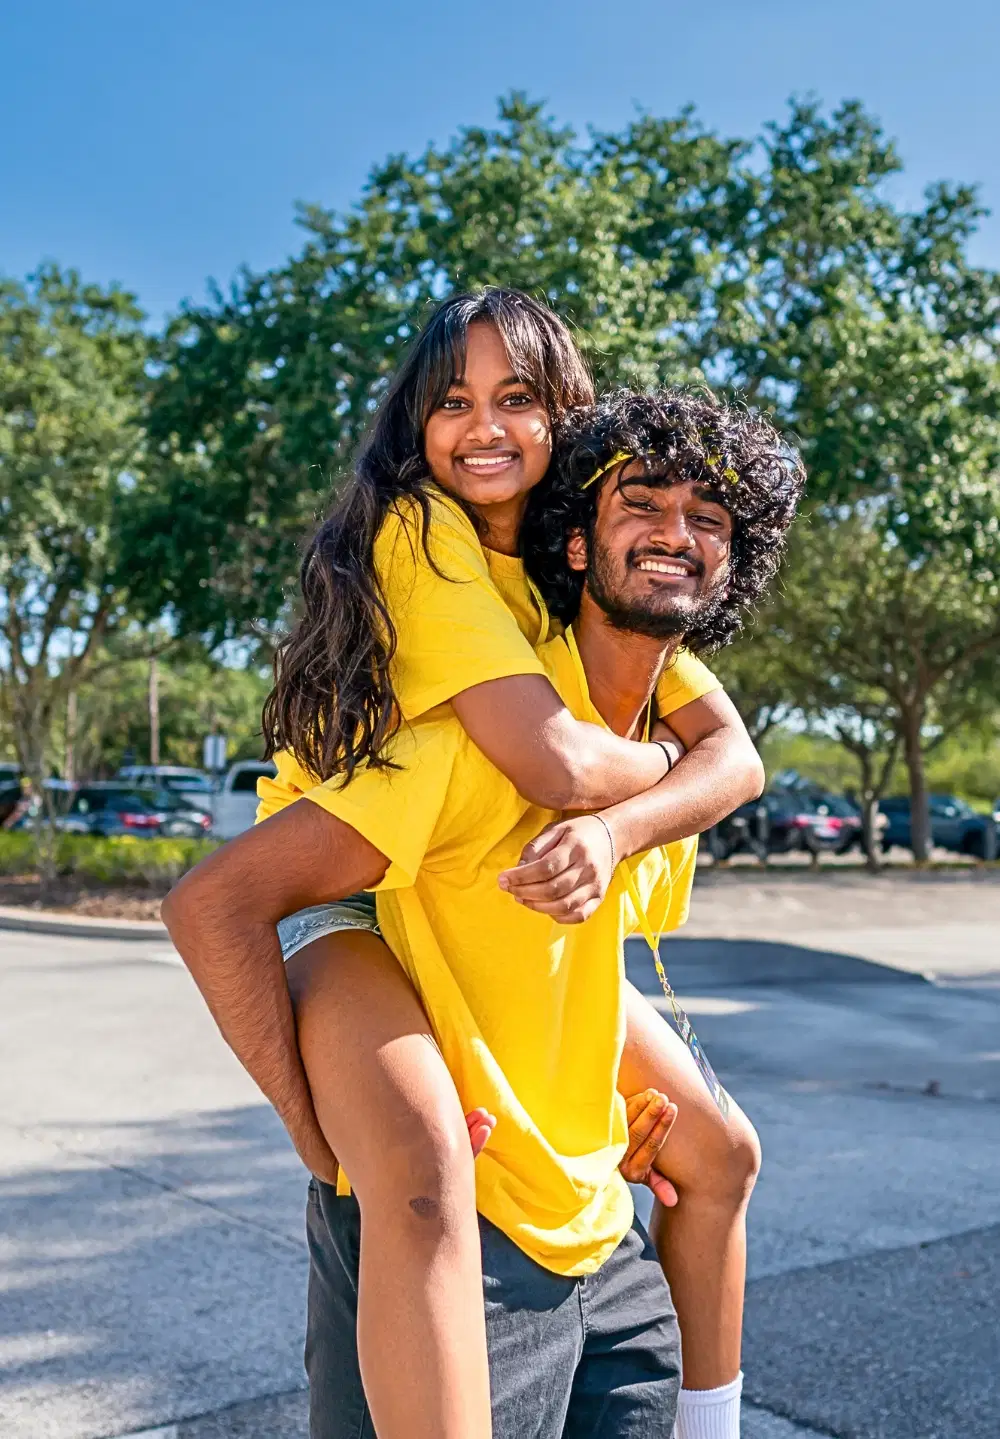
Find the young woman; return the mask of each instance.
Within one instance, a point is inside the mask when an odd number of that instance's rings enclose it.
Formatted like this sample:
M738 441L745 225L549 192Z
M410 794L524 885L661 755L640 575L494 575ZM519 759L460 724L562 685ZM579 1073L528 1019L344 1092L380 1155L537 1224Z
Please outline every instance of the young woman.
M263 819L318 782L384 761L385 746L400 725L447 701L475 743L529 801L553 810L598 811L553 826L500 881L518 901L569 924L586 918L601 901L617 858L705 829L759 790L761 768L737 715L705 667L683 651L660 681L656 701L688 752L670 774L662 743L625 741L568 713L533 651L551 623L519 560L518 535L529 493L546 476L554 426L568 409L594 398L586 367L562 321L525 295L494 289L446 301L415 342L382 404L346 492L310 547L302 567L303 617L283 649L264 731L280 773L261 790ZM281 927L302 1058L328 1152L302 1155L320 1177L332 1182L341 1153L361 1204L364 1239L358 1341L368 1401L381 1439L489 1435L489 1401L468 1148L456 1149L457 1100L445 1076L375 1072L361 1054L372 1041L356 1018L362 1012L420 1015L417 998L375 934L371 896L360 896L353 917L337 905L293 917ZM626 1097L658 1090L677 1104L677 1120L656 1166L675 1188L678 1202L655 1236L682 1327L686 1391L717 1391L737 1416L747 1202L760 1159L754 1130L734 1104L727 1120L717 1110L685 1046L648 1003L632 990L619 1088ZM436 1177L448 1231L431 1260L412 1240L412 1217L401 1212L405 1168L419 1152ZM399 1116L408 1141L389 1149L365 1140L372 1116L388 1108ZM344 1024L346 993L366 997ZM481 1144L489 1119L473 1114L469 1122ZM674 1114L658 1106L663 1131Z

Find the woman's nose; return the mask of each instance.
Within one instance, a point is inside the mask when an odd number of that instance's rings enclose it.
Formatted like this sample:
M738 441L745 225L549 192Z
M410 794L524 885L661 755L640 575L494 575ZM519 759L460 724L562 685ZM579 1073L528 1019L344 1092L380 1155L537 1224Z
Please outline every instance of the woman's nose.
M470 417L470 422L467 432L468 440L478 444L488 444L504 436L505 432L501 417L493 408L485 408L473 412Z

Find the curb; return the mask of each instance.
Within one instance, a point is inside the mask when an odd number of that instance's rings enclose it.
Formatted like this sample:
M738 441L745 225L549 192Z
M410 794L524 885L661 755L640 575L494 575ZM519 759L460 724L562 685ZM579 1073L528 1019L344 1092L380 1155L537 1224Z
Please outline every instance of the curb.
M167 929L159 921L135 921L94 918L0 906L0 930L72 937L127 940L151 940L162 941L167 939Z

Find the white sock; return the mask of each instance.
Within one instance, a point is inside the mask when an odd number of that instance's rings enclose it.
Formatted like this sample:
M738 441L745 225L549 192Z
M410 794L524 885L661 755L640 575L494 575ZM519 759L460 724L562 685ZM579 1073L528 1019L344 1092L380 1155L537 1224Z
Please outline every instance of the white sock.
M674 1439L740 1439L740 1415L743 1375L741 1371L729 1384L709 1390L680 1390Z

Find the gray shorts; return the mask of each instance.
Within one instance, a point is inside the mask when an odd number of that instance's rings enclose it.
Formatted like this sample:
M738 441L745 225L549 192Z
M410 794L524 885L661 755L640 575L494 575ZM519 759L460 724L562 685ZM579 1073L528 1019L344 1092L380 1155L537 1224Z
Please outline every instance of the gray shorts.
M349 929L361 929L379 934L374 893L361 892L336 903L323 904L298 911L278 922L277 929L283 956L286 960L312 942L327 935Z
M656 1254L638 1220L597 1274L577 1279L556 1276L534 1262L480 1215L494 1439L651 1439L672 1434L680 1381L680 1338L675 1312ZM358 1201L314 1180L310 1184L307 1219L310 1266L305 1362L310 1384L310 1439L376 1439L359 1372L356 1339L358 1274L361 1234Z

